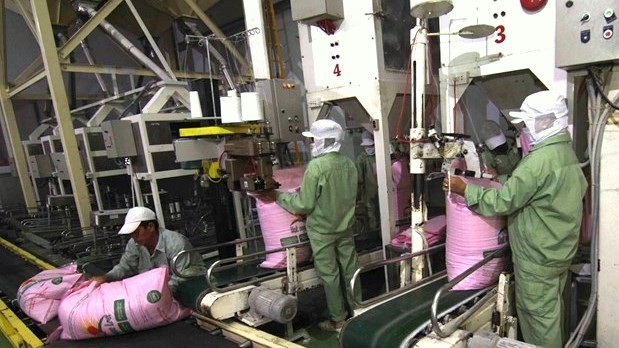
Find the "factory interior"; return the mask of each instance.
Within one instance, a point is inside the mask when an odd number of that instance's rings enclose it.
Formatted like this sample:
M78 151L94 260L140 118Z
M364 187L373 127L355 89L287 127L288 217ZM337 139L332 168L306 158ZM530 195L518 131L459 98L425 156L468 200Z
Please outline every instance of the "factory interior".
M617 292L619 288L615 202L619 203L619 160L619 100L619 37L614 35L619 1L607 0L0 0L0 347L174 347L418 347L537 347L521 299L518 211L490 217L468 208L474 184L498 192L543 150L526 142L512 115L524 112L528 97L549 90L564 96L567 123L560 135L568 134L578 176L587 180L579 197L579 181L559 183L574 200L552 202L554 206L577 207L574 234L556 239L573 241L556 300L561 313L555 317L560 339L546 341L551 347L613 347L619 342ZM343 269L339 259L331 260L348 315L341 321L334 319L323 258L317 258L315 210L298 213L283 207L282 198L303 195L312 165L326 157L315 152L321 139L311 126L319 120L332 120L343 133L336 152L356 165L357 179L350 177L349 186L356 187L356 202L342 208L354 213L342 217L356 254L353 275ZM128 260L129 248L149 252L137 239L144 218L126 233L133 207L147 207L160 238L166 229L180 233L185 246L166 256L166 267L141 268L135 276L113 281L109 272ZM491 139L500 139L517 164L503 172ZM556 221L530 233L559 235L566 224ZM191 273L182 267L196 254L201 267ZM465 196L454 189L456 176L468 182ZM264 198L276 190L277 202ZM103 285L94 280L108 276Z

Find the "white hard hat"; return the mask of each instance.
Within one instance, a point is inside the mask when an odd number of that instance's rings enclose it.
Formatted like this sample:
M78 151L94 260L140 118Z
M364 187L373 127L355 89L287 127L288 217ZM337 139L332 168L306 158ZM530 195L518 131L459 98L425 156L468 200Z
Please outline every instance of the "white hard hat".
M306 137L312 137L318 139L325 139L329 138L339 142L343 139L344 134L343 130L340 125L336 122L331 120L326 119L322 119L314 122L311 126L309 131L302 132L302 135Z
M131 234L137 229L141 222L147 221L151 221L156 220L156 216L154 212L150 209L145 207L132 207L128 212L125 218L124 224L118 233L122 235L127 234Z
M568 113L566 102L564 97L552 91L542 91L529 95L523 102L520 111L516 111L508 112L511 118L511 122L514 124L544 116L552 115L556 118L566 117Z

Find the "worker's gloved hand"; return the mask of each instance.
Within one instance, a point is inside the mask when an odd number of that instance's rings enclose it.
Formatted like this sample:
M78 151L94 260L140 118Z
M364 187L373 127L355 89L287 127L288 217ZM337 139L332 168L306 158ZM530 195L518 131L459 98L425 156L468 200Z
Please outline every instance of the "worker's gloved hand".
M452 176L450 177L445 177L443 181L443 191L448 192L454 193L459 195L464 196L465 191L467 186L465 182L463 180L456 176Z
M265 203L270 203L276 201L276 191L272 189L266 191L256 192L252 195L261 201Z

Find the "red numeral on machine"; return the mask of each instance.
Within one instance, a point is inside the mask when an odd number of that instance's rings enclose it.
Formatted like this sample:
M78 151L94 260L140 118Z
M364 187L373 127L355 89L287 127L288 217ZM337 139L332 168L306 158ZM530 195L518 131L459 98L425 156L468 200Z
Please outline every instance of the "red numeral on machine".
M341 76L341 71L339 65L340 64L336 64L333 71L333 74L337 76Z
M495 43L499 43L499 44L505 41L506 39L505 31L505 27L504 25L500 25L496 27L495 32L497 32L497 39L495 39Z

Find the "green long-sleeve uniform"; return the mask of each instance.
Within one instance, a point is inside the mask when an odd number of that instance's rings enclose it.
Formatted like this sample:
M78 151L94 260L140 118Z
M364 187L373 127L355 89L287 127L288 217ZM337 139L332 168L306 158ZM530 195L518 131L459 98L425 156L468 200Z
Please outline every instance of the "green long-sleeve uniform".
M358 184L356 214L357 221L357 225L360 229L361 239L369 238L371 234L379 234L380 226L380 212L378 202L378 187L376 173L376 159L374 155L369 155L362 153L357 158L355 163L358 174Z
M561 324L563 314L562 291L566 283L568 269L576 252L582 216L582 201L587 187L587 183L574 152L571 147L569 134L564 133L550 137L537 144L525 158L523 158L501 189L486 189L472 185L467 185L465 196L468 206L484 216L508 215L508 231L515 271L516 291L516 306L523 335L526 342L545 347L562 347L563 338Z
M345 319L347 315L345 300L347 296L348 305L352 307L349 288L350 281L357 267L357 259L351 229L353 223L357 190L357 172L354 162L348 158L336 152L330 152L312 159L308 164L298 193L277 193L277 203L293 214L307 214L306 227L313 253L315 268L323 281L326 295L328 308L333 321L340 321ZM345 284L341 284L341 273L345 280Z

